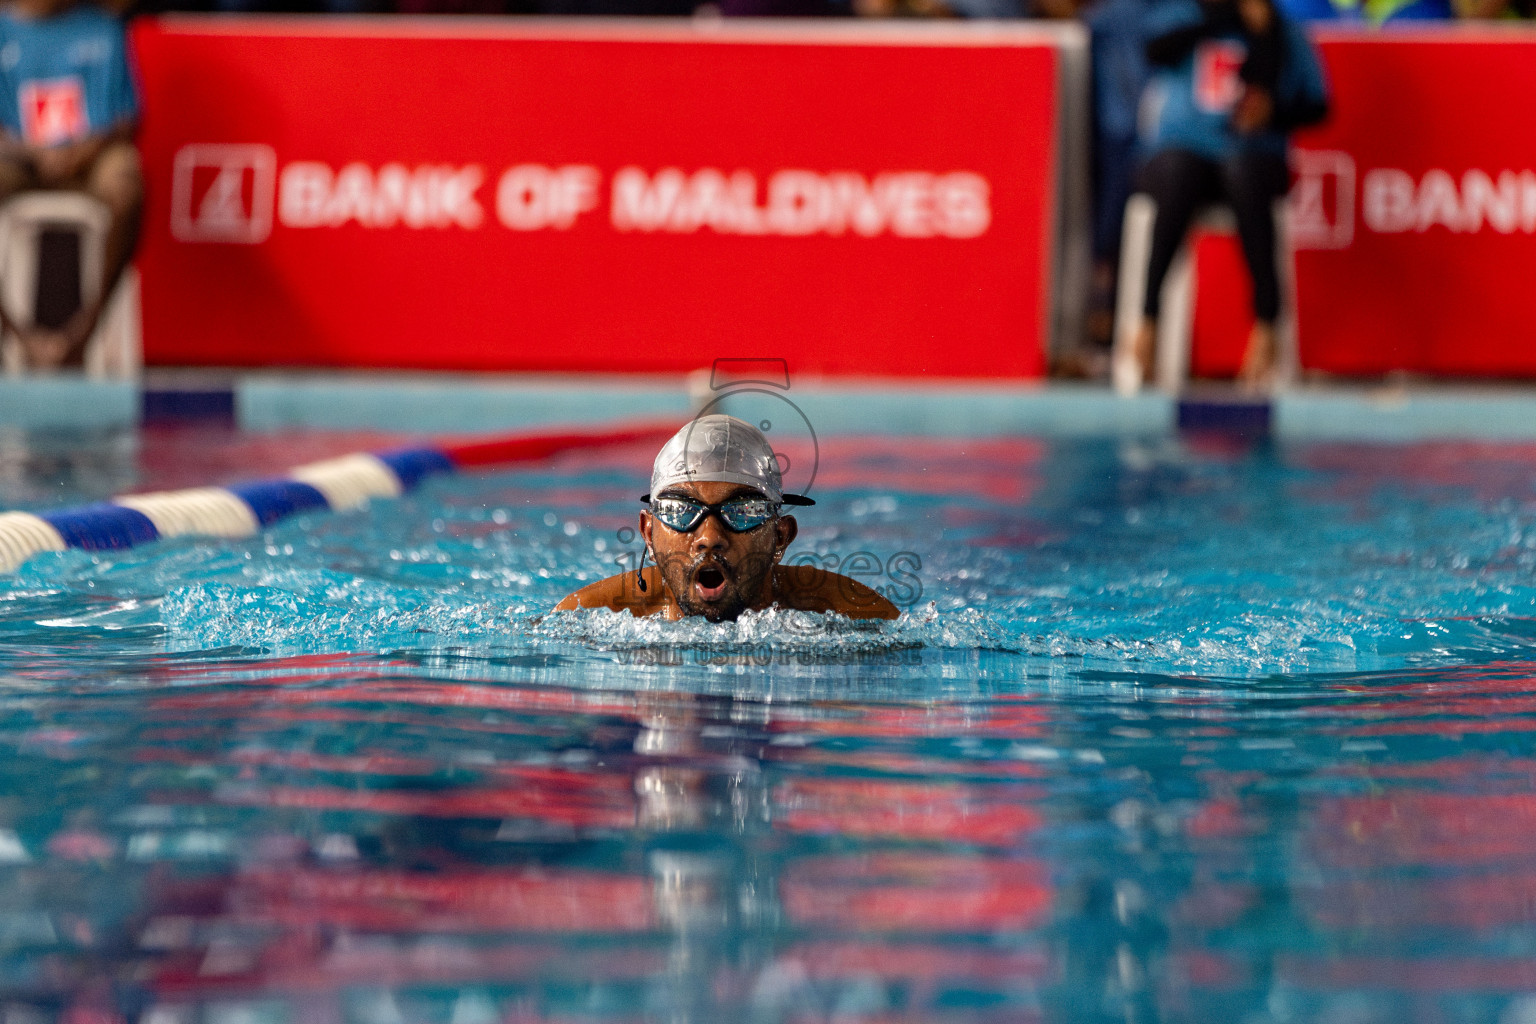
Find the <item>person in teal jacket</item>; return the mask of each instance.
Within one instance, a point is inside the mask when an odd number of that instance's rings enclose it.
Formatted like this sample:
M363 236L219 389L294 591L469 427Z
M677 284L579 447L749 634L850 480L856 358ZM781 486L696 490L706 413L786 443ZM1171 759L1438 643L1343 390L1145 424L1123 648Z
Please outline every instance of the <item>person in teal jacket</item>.
M110 214L104 276L97 299L72 312L58 310L58 323L19 324L1 307L0 322L21 339L28 366L39 369L80 363L104 305L130 259L138 231L143 189L139 155L132 140L138 117L138 101L130 70L124 27L120 19L92 5L64 0L14 0L0 9L0 171L0 201L26 189L81 190L104 202Z
M1152 11L1147 54L1155 72L1143 100L1143 145L1151 155L1141 170L1138 186L1157 203L1142 322L1134 351L1144 370L1151 362L1162 282L1199 206L1224 201L1235 210L1240 240L1253 281L1255 326L1245 352L1240 378L1248 387L1263 387L1272 375L1275 356L1275 324L1281 299L1274 256L1273 202L1288 189L1287 141L1290 131L1323 119L1328 106L1319 58L1302 30L1281 15L1270 0L1175 0Z

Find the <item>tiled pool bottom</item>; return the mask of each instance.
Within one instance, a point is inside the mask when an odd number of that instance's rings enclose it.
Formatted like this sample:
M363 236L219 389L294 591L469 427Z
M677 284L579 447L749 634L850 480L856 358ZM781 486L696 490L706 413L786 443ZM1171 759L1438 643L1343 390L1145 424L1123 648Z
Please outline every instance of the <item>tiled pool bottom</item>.
M784 615L720 627L543 614L573 585L623 566L649 451L620 449L479 477L446 478L357 516L301 516L249 542L170 542L118 555L46 554L0 584L0 1005L7 1020L176 1024L486 1024L540 1021L1527 1021L1536 1011L1533 707L1536 688L1536 447L1499 443L1291 444L1209 434L1117 440L848 438L824 437L816 490L796 549L844 566L853 556L910 609L905 621L874 631ZM158 432L73 439L10 434L0 486L6 508L103 497L118 490L211 483L373 444L378 438Z

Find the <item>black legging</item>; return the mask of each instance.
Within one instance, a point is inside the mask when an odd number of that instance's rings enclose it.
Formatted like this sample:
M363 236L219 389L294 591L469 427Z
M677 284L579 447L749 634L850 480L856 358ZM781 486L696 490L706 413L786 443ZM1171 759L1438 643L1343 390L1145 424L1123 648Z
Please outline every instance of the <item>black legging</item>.
M1181 149L1165 149L1153 155L1141 170L1139 188L1154 199L1156 208L1144 306L1145 317L1153 320L1159 315L1161 285L1199 205L1225 200L1235 210L1238 234L1253 281L1255 317L1272 324L1279 313L1279 287L1274 255L1275 235L1272 203L1288 189L1288 169L1283 155L1248 151L1218 162Z

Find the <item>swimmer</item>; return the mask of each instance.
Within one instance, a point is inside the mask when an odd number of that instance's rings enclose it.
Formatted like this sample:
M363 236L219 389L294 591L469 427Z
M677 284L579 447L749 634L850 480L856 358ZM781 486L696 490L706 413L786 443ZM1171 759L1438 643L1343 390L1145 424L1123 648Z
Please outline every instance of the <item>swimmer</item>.
M765 436L750 424L730 416L715 414L698 418L680 429L663 447L654 461L650 491L640 499L649 507L639 513L639 527L647 558L656 563L585 586L558 603L556 611L599 608L630 611L634 616L702 616L713 622L735 620L742 612L776 607L820 613L836 612L854 619L897 619L899 612L891 602L867 585L812 565L780 565L799 528L794 518L780 513L782 505L807 506L815 503L807 497L783 493L779 463Z

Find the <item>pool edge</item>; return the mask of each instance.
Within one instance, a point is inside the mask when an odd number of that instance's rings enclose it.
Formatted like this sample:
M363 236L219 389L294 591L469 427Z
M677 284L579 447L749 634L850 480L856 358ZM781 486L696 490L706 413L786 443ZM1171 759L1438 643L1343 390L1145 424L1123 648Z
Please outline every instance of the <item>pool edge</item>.
M921 382L824 379L798 383L785 393L818 429L829 434L876 434L944 437L1018 435L1097 437L1164 435L1180 430L1212 430L1291 441L1348 441L1397 443L1432 440L1536 441L1536 391L1472 386L1379 387L1319 386L1287 390L1270 399L1249 399L1228 390L1199 391L1176 397L1153 391L1122 399L1100 385L1072 382ZM44 430L101 430L171 422L219 425L265 434L290 430L362 430L465 435L640 419L685 418L702 403L696 382L680 375L649 377L546 375L331 374L222 371L149 371L141 382L103 381L68 375L0 379L0 427ZM730 412L728 394L720 407Z

